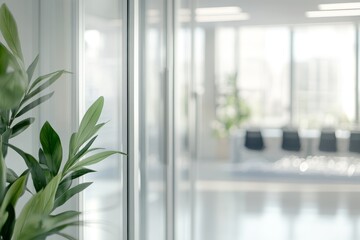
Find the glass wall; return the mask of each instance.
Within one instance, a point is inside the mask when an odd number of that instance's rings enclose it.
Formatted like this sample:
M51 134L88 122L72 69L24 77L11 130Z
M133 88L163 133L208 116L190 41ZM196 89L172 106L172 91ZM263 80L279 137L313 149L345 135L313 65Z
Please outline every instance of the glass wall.
M165 107L166 85L166 27L166 9L165 1L161 0L143 0L141 3L141 24L140 37L141 41L140 52L141 59L140 68L140 126L141 164L140 219L140 240L166 240L166 234L166 141Z
M92 0L84 1L85 19L84 39L85 43L84 56L84 80L81 86L83 110L89 107L99 96L104 96L105 100L104 108L100 121L106 122L96 141L97 146L109 149L116 149L123 152L127 151L127 109L126 50L126 1L118 0L92 1ZM90 174L82 181L87 182L94 182L91 187L85 191L83 198L84 226L83 239L90 240L97 240L124 239L124 230L123 226L126 215L124 200L125 189L124 164L127 158L117 154L96 166L97 173Z
M194 119L194 99L192 96L193 85L192 78L193 68L192 64L194 54L188 50L193 48L192 38L193 30L191 22L192 15L191 0L179 0L175 2L175 22L174 29L175 33L174 52L174 141L174 165L175 169L174 174L174 207L175 225L174 227L176 240L187 240L192 239L194 227L193 224L193 189L194 157L191 153L195 150L194 138L195 140ZM204 71L197 71L202 75Z
M328 13L324 8L336 8L337 4L329 6L324 2L304 1L295 5L290 1L275 1L268 5L265 1L219 2L200 0L194 4L195 15L206 12L217 16L205 23L195 16L194 26L200 34L194 34L193 43L201 45L192 52L195 56L192 63L194 80L198 84L194 95L199 96L197 122L198 130L196 164L194 223L193 240L232 240L281 239L285 240L342 239L351 240L359 238L359 207L357 203L360 194L357 188L359 175L356 170L360 163L360 153L350 152L351 133L358 131L357 113L359 92L358 85L358 48L359 42L358 17L337 17L309 18L306 11L318 10L319 14ZM300 151L291 151L283 148L283 128L287 126L299 128ZM336 148L335 152L327 152L320 148L321 139L320 134L323 127L335 128ZM254 128L261 130L264 146L257 150L245 148L245 130ZM239 19L231 14L239 16L246 13L248 18ZM243 119L237 115L243 112Z
M299 126L305 128L314 128L325 127L349 128L355 123L355 109L356 105L355 94L355 58L356 54L355 47L355 33L356 29L353 23L346 23L342 24L297 26L293 28L294 34L294 107L294 123Z
M290 117L290 68L290 35L289 28L281 26L277 27L243 27L238 29L238 52L239 57L238 64L238 72L237 85L240 95L244 100L244 104L248 106L250 111L249 118L245 121L248 125L266 127L281 127L289 123Z
M347 24L318 25L280 26L259 27L245 26L240 28L232 27L216 27L215 34L216 68L215 77L215 96L218 100L215 105L216 111L215 120L220 119L222 114L227 114L219 102L228 92L230 78L235 75L237 92L251 112L244 122L246 126L251 126L277 128L292 124L304 128L315 128L332 125L340 125L345 128L351 127L355 121L355 24L349 23ZM207 91L213 91L207 87Z

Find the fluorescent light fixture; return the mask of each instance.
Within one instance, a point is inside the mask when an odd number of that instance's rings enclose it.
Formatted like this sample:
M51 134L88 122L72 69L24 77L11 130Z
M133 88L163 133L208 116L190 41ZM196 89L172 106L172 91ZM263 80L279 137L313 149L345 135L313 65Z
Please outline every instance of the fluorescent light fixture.
M233 6L230 6L226 7L219 7L201 8L197 8L196 10L196 14L199 15L222 15L233 14L237 14L241 12L242 11L240 7Z
M360 16L360 9L358 10L341 10L323 11L309 11L304 14L309 18L313 18L328 17L347 17L356 16Z
M223 22L238 21L247 20L250 18L248 13L242 12L242 8L235 6L229 6L227 7L219 7L201 8L197 8L195 11L195 20L198 22ZM190 9L180 9L179 13L180 21L185 22L190 21L191 19L191 13Z
M236 21L240 21L247 20L250 18L249 14L245 13L238 13L240 14L228 15L218 15L200 16L196 16L196 21L199 22L223 22Z
M319 4L319 10L338 10L355 9L360 9L360 2L352 2L350 3L339 3L323 4Z
M226 7L222 7L200 8L195 9L195 20L198 22L221 22L238 21L247 20L250 18L248 13L242 12L241 8L236 6L230 6ZM181 22L187 22L191 21L191 9L179 9L179 13L178 17ZM155 9L149 9L147 12L147 17L149 18L149 22L152 23L159 21L159 11Z

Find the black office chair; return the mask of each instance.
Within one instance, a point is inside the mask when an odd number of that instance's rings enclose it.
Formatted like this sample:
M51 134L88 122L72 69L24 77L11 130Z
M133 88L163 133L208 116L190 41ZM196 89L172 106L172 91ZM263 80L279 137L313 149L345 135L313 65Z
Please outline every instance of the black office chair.
M358 131L354 131L350 133L349 144L349 152L360 153L360 132Z
M261 131L257 130L248 130L246 131L245 140L245 147L251 150L262 150L265 148L264 141L262 136Z
M334 130L328 130L324 131L325 130L321 131L319 147L319 151L328 152L337 152L337 141L336 134Z
M282 144L282 149L288 151L300 151L301 147L301 144L299 135L297 130L284 129L283 131Z

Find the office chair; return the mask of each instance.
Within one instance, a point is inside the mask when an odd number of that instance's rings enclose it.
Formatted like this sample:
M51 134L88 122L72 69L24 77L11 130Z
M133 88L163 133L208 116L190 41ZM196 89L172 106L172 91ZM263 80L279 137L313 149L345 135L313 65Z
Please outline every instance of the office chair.
M282 144L282 149L288 151L300 151L301 147L300 138L297 130L284 129L283 131Z
M350 133L349 144L349 152L360 153L360 132L358 131L354 131Z
M319 147L319 151L328 152L337 152L337 140L336 135L334 130L329 130L325 131L323 130L321 131Z
M263 150L265 147L262 135L260 130L248 130L246 131L245 140L245 147L251 150Z

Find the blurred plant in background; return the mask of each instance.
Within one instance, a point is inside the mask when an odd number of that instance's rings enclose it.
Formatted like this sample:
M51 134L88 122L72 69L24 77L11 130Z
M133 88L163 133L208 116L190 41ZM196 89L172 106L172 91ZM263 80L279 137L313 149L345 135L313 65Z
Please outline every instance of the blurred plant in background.
M217 100L216 113L216 118L212 124L212 128L215 135L219 138L223 138L227 137L235 130L239 128L243 122L247 120L250 116L250 108L246 103L240 96L239 91L237 87L237 75L236 73L229 76L228 77L225 88L225 92L221 93Z

